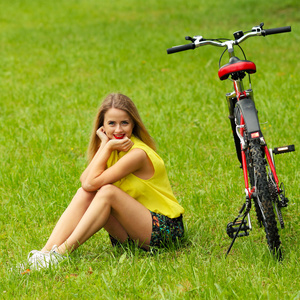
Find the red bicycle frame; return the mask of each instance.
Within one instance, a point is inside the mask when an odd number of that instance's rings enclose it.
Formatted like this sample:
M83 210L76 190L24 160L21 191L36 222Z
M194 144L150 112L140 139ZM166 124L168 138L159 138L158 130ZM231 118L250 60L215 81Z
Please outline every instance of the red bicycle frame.
M248 176L248 172L246 159L246 155L245 153L246 149L243 149L243 146L241 142L241 149L242 163L245 186L245 190L250 200L252 195L255 191L255 185L250 191L249 187ZM268 149L266 144L265 144L263 145L262 146L264 151L267 158L268 163L271 169L277 188L278 192L280 192L279 183L275 168ZM234 87L237 97L237 101L239 101L245 97L247 97L247 94L245 90L240 90L243 86L241 81L234 81ZM244 135L245 127L245 121L243 115L241 115L240 122L240 134L243 138Z

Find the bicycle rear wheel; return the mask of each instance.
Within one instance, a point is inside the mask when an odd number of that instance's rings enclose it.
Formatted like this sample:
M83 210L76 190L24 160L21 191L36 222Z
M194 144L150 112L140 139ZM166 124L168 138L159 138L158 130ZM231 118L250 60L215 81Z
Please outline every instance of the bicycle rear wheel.
M252 189L255 185L254 173L254 169L249 147L245 152L246 156L246 160L247 164L248 175L250 182L251 187ZM263 223L262 225L263 219L262 214L256 197L253 197L253 198L255 209L256 214L259 227L262 227Z
M281 248L281 243L276 222L273 204L271 198L268 182L266 168L266 161L264 158L263 152L259 140L252 140L249 144L249 161L253 168L253 182L256 187L256 196L252 198L254 198L254 202L256 205L258 220L261 221L265 229L268 246L270 250L277 258L281 259L282 255Z

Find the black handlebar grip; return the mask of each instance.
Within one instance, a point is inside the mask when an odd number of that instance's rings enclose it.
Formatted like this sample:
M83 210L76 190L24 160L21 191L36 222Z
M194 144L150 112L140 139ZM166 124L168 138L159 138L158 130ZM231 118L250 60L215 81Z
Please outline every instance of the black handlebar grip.
M278 28L267 29L263 30L263 35L267 35L276 34L287 32L291 32L291 26L287 26Z
M188 50L195 49L195 44L191 43L189 44L177 46L167 49L167 53L170 54L182 51Z

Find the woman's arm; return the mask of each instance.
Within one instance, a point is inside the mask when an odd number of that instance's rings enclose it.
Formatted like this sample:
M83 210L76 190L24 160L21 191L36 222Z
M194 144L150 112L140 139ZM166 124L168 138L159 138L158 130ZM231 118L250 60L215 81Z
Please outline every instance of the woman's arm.
M108 184L113 183L123 178L131 173L133 173L143 169L147 169L147 165L151 164L146 153L140 149L134 149L122 157L119 161L109 168L105 169L107 160L110 156L112 149L116 150L108 142L98 156L97 153L91 163L90 170L85 179L82 183L82 188L87 191L96 191L104 185ZM112 140L114 143L119 141Z
M94 157L82 174L80 178L80 181L83 182L85 181L89 172L91 168L94 163L95 158L97 154L98 153L102 151L104 147L107 143L109 140L109 139L105 133L103 127L103 126L96 131L96 135L98 136L101 141L100 147L99 148Z

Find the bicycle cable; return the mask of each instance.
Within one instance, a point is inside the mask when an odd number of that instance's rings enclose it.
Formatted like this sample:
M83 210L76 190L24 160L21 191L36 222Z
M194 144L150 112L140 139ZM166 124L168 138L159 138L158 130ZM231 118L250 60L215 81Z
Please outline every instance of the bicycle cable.
M245 60L247 60L246 55L244 51L240 45L238 43L238 46L240 49L243 55ZM251 77L249 72L248 74L249 84L250 88L252 88Z
M226 48L222 53L219 59L219 70L221 67L221 61L224 54L228 49ZM247 60L246 55L242 47L238 44L237 45L240 49L242 53L245 60ZM249 73L248 72L248 77L250 88L252 87L251 77ZM223 40L231 40L229 39L222 38L220 39L212 39L212 40L221 42ZM234 81L230 78L227 78L231 81Z

